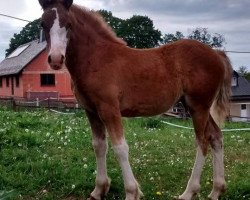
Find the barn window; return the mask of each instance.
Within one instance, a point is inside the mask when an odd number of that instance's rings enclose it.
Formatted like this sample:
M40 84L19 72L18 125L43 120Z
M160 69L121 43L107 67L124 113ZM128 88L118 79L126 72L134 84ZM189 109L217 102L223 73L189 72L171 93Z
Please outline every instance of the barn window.
M16 82L16 87L19 87L19 78L18 74L15 78Z
M241 110L246 110L246 104L241 104Z
M0 77L0 86L1 88L3 84L2 81L2 77Z
M40 77L41 82L41 86L54 86L55 84L55 74L41 74Z
M9 77L6 77L6 87L9 87Z
M235 77L232 77L231 86L237 86L237 77L233 76Z

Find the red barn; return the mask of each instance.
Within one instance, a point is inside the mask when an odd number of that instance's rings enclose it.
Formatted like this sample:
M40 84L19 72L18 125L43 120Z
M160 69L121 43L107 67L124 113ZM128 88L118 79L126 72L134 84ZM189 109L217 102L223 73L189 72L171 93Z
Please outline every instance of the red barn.
M29 99L33 99L37 98L42 99L49 97L52 97L60 99L66 98L70 98L74 99L70 84L70 76L66 68L58 71L53 70L48 66L47 62L46 41L40 42L38 39L29 43L20 46L5 59L0 63L0 96L5 97L15 97Z

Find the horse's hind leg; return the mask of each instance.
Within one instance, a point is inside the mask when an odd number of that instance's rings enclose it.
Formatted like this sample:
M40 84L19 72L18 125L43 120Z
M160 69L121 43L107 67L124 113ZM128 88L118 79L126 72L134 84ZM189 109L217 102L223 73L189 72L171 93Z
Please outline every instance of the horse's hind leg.
M205 161L205 156L207 151L208 145L208 141L205 135L205 132L208 121L209 115L209 109L200 107L190 111L192 116L196 136L197 148L196 159L193 168L192 173L187 185L186 189L183 194L179 196L179 200L190 200L199 192L200 188L200 179L202 171Z
M212 148L213 158L213 189L209 196L209 199L213 200L217 200L219 197L221 193L225 191L225 187L224 170L224 164L223 159L224 155L223 148L223 137L221 131L217 125L214 121L210 115L209 120L209 124L211 132L210 133L210 144Z
M91 127L92 131L92 142L94 150L96 156L97 170L96 180L96 184L95 188L91 194L89 200L100 200L104 199L105 196L109 190L110 184L110 180L107 175L106 162L106 156L108 147L106 139L105 128L104 124L102 122L97 114L86 111Z

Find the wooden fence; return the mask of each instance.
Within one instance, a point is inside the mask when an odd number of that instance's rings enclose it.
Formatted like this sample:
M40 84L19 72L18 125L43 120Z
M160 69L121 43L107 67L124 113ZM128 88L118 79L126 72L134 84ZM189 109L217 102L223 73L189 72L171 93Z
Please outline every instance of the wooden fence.
M50 97L42 100L38 99L31 101L29 101L25 99L12 98L12 97L8 98L4 98L0 97L0 106L4 106L9 108L13 110L14 111L19 111L26 110L30 111L36 109L43 109L54 110L64 112L73 112L81 109L79 105L76 100L72 99L59 99ZM181 103L177 103L172 110L165 113L164 114L164 115L183 119L187 119L191 118L190 114L189 113L184 107ZM243 117L237 116L228 116L226 121L235 121L236 117L239 121L247 122L250 122L250 118Z
M49 109L64 110L72 110L79 109L79 106L76 100L72 99L60 99L54 98L48 97L50 98L43 99L41 100L37 98L37 99L33 101L29 101L25 99L11 98L0 98L0 106L8 107L9 108L15 111L25 110L40 109L46 109L51 110Z

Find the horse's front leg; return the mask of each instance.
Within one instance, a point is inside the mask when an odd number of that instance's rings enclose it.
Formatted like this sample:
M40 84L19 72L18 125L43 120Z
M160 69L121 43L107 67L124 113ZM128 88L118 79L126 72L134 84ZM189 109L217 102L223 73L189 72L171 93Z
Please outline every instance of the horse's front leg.
M106 138L106 133L105 127L103 123L97 114L86 111L91 127L92 131L92 142L96 158L97 167L96 184L95 188L91 194L89 200L102 200L108 192L110 187L110 182L111 182L107 175L106 161L106 157L108 146Z
M139 200L140 198L141 192L139 188L139 186L133 174L129 161L129 148L125 139L123 132L121 117L120 110L115 106L111 106L107 104L103 104L100 109L100 115L105 124L111 139L113 149L121 167L123 176L126 195L126 200Z

